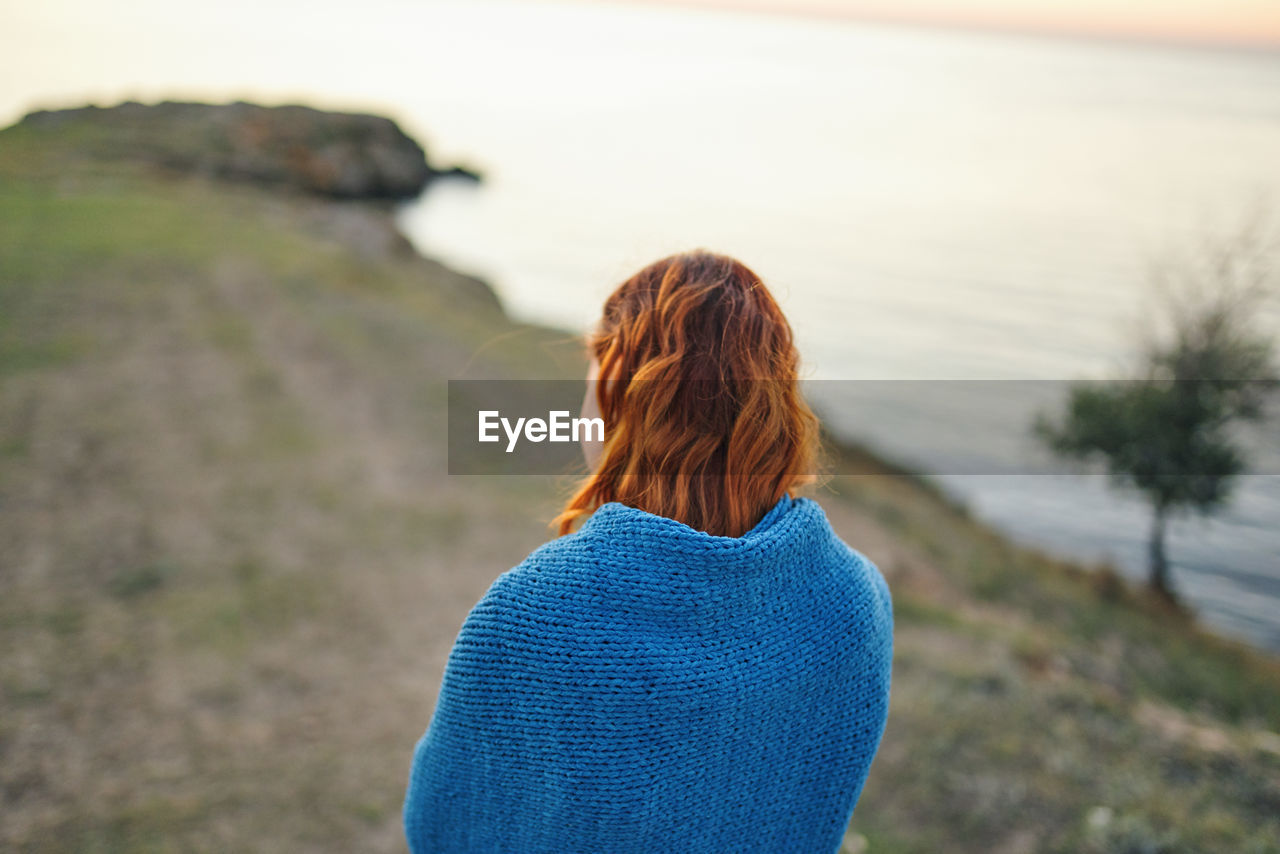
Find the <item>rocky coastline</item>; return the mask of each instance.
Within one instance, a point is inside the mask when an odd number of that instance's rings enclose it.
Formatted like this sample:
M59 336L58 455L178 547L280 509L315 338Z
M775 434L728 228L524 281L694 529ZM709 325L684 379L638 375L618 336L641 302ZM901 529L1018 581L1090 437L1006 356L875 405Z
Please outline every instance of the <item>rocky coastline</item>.
M188 173L287 189L332 199L405 201L417 197L434 179L460 176L478 181L481 174L465 165L436 166L429 162L424 148L389 118L370 114L327 111L301 105L264 106L243 101L222 104L170 101L149 104L129 100L114 106L32 111L18 123L40 131L59 132L75 130L85 137L78 149L89 157L146 163L172 172Z

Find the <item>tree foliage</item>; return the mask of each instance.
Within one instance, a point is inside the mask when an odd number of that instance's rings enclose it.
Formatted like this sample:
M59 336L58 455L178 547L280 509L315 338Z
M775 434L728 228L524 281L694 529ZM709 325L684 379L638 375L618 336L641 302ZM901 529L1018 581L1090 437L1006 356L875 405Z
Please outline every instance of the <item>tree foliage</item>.
M1156 268L1152 275L1161 303L1153 315L1140 350L1138 367L1128 379L1072 384L1064 411L1055 417L1040 413L1032 428L1052 452L1067 458L1102 461L1118 485L1138 490L1153 507L1153 524L1150 545L1152 587L1169 593L1164 548L1165 519L1179 509L1211 514L1228 500L1235 477L1247 468L1247 460L1233 432L1238 423L1265 419L1268 400L1278 384L1272 332L1259 321L1273 294L1271 283L1275 268L1274 244L1263 239L1260 220L1254 219L1232 239L1203 246L1200 255Z

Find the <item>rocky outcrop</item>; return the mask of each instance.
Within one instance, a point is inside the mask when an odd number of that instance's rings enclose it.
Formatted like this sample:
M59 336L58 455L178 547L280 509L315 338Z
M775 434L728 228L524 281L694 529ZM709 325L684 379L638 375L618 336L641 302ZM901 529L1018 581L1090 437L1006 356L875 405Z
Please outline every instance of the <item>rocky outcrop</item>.
M433 178L452 174L478 179L476 171L458 166L437 170L430 165L422 147L388 118L369 114L331 112L298 105L264 106L243 102L212 104L167 101L151 105L130 101L109 108L89 107L31 112L21 122L32 129L76 134L78 150L91 156L147 162L171 170L294 189L328 198L401 200L416 197Z

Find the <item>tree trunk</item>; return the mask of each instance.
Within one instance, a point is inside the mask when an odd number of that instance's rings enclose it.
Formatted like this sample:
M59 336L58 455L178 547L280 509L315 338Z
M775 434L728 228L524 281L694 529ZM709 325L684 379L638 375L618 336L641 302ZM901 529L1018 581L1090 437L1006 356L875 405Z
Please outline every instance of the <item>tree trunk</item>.
M1165 552L1165 527L1167 508L1163 503L1157 503L1154 508L1154 514L1149 543L1149 583L1153 590L1162 595L1172 599L1173 595L1169 586L1168 571L1168 565Z

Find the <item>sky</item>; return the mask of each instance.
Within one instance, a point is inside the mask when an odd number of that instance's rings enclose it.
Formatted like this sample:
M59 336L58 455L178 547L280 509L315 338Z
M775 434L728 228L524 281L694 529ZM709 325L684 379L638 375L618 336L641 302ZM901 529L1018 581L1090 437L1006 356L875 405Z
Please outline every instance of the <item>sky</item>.
M860 18L925 24L1195 43L1280 47L1280 0L648 0L654 2Z

